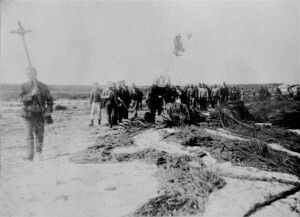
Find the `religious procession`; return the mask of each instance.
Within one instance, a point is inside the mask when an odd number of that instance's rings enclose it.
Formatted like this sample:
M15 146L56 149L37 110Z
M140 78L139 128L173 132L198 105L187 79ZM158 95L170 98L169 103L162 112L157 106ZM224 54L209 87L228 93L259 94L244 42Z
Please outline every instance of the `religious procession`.
M193 40L194 34L177 34L172 41L171 57L161 75L151 77L152 84L143 85L117 77L103 86L104 81L92 78L95 82L79 90L71 86L47 85L38 79L42 73L32 63L25 37L31 30L25 29L19 20L18 29L10 32L21 36L28 64L25 70L27 81L19 85L18 93L10 94L18 98L23 125L12 123L12 102L3 117L8 120L3 126L5 184L21 192L5 188L4 216L52 216L134 216L224 216L233 217L258 215L263 216L295 216L299 214L300 174L300 85L296 83L256 84L235 84L229 77L221 83L210 83L204 79L184 84L178 81L170 69L173 64L190 51L182 40ZM25 204L16 209L10 204L22 204L23 199Z
M261 86L259 90L239 88L235 86L231 87L232 88L227 87L225 81L221 86L216 84L210 87L203 83L195 84L189 84L185 86L172 85L169 77L160 76L162 77L156 79L150 87L145 93L133 83L129 88L124 81L114 82L109 82L103 92L99 87L99 83L95 81L94 86L90 94L91 116L91 122L89 126L93 126L95 116L98 120L98 125L101 125L101 110L105 109L108 123L106 125L111 127L123 122L121 121L128 118L129 111L134 110L134 117L138 117L138 111L143 111L143 103L147 105L149 111L146 115L147 122L155 122L155 115L160 115L168 103L177 103L185 105L188 108L199 111L215 110L216 108L229 102L241 101L249 99L258 98L258 100L270 100L274 95L279 96L283 94L278 87L270 88ZM289 85L288 87L288 100L295 100L299 96L300 86L296 89L295 93Z

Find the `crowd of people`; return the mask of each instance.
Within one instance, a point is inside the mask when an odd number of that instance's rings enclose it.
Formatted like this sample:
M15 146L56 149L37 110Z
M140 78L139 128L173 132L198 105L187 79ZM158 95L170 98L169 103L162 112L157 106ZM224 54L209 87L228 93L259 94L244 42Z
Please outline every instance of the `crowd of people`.
M161 78L155 80L149 90L145 95L145 100L150 111L150 121L154 122L156 113L161 114L164 105L168 103L179 102L185 104L190 108L205 111L209 108L213 109L217 106L227 103L229 101L243 100L249 97L257 97L258 100L270 100L272 94L281 95L281 90L277 87L273 88L261 87L258 91L253 88L248 90L243 88L233 87L229 88L224 81L221 86L215 85L210 87L204 83L200 83L197 85L190 84L183 87L177 85L173 85L169 82L162 81ZM94 115L98 114L98 124L101 125L101 108L105 108L108 120L108 125L112 126L122 122L122 119L127 119L130 105L133 107L135 116L137 116L137 111L141 109L144 96L143 92L133 83L130 87L126 86L124 80L117 82L109 82L106 88L101 92L98 83L96 83L90 95L91 113L91 121L90 126L94 126Z
M258 97L258 99L270 99L272 94L281 95L281 90L277 87L273 90L262 87L257 91L253 89L246 91L242 88L235 87L229 88L224 81L221 87L216 85L210 87L202 82L197 85L187 85L184 87L172 85L169 80L165 83L165 78L158 78L151 86L145 97L143 92L133 82L131 87L126 86L125 81L113 82L108 82L107 87L103 90L101 90L98 83L94 83L94 87L90 94L90 103L91 107L90 118L91 121L90 126L94 125L95 114L96 115L100 126L102 116L101 111L103 107L106 110L108 126L118 125L124 119L128 119L129 108L133 108L134 112L134 116L138 116L138 112L142 107L142 102L144 98L149 108L149 121L154 123L156 113L161 114L163 110L163 106L167 104L176 102L181 103L192 109L205 111L209 108L214 108L230 101L243 100L250 95L250 97ZM37 80L37 72L35 68L29 67L26 71L28 77L28 81L22 84L19 95L20 100L23 104L22 111L22 115L25 120L26 126L26 132L27 154L23 159L28 160L32 160L34 156L34 147L37 154L41 153L43 148L44 128L44 122L52 123L51 113L53 112L53 99L47 86L41 82ZM291 87L287 87L289 99L293 98L293 92ZM300 95L300 89L298 87L296 96ZM35 146L34 144L34 134L36 138Z
M94 126L94 117L97 113L98 123L100 126L101 122L101 108L105 108L107 116L108 121L107 125L111 127L120 123L124 119L128 119L129 108L131 103L134 110L134 115L137 116L137 111L142 107L143 93L133 82L130 89L126 85L124 80L117 82L108 82L107 87L101 92L100 88L98 83L94 83L94 87L90 94L91 114L90 112L91 120L90 126Z

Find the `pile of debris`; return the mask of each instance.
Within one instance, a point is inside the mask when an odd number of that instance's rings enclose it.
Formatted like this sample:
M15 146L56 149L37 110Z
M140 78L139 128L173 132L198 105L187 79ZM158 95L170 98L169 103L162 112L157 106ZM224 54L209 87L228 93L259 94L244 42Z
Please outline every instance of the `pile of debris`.
M95 142L94 146L89 147L86 149L77 153L74 154L68 159L74 163L99 163L111 161L115 161L115 159L113 155L112 156L112 151L114 148L132 146L133 144L133 140L126 134L122 132L118 132L114 131L114 132L103 136L99 136Z
M189 125L194 124L192 125L197 125L201 122L207 121L206 120L206 116L202 115L199 111L188 107L184 104L176 102L172 103L165 104L164 111L161 116L161 117L158 118L157 123L158 125L162 125L164 127L169 127L180 126Z
M289 155L287 153L271 149L266 143L257 139L239 140L223 140L219 138L209 136L204 133L200 130L192 129L194 130L186 130L189 132L180 131L176 133L172 133L167 139L173 141L175 140L183 145L188 146L198 146L203 148L211 154L215 158L221 161L228 161L234 164L241 166L249 166L258 168L262 170L289 173L300 177L300 158L295 156Z
M152 125L152 124L147 122L144 118L136 117L134 117L130 119L124 119L121 121L123 122L118 125L125 130L125 132L132 136L133 135L143 130L149 129Z
M132 141L125 132L121 134L114 133L104 136L100 136L95 145L73 155L70 160L75 163L84 163L125 162L136 160L142 160L151 163L156 164L158 168L156 175L160 184L159 196L151 199L139 208L132 214L135 216L163 216L186 215L203 213L209 194L215 190L223 187L226 183L219 175L206 168L199 156L194 156L175 154L170 154L166 152L157 150L154 148L149 148L132 153L113 153L113 149L117 147L121 147L132 145Z
M126 131L129 135L133 135L143 130L150 129L148 128L154 127L158 129L163 128L180 126L193 125L199 125L199 123L207 121L207 116L203 115L200 111L190 108L189 108L184 104L175 102L173 103L169 103L164 106L164 110L161 115L156 118L156 122L152 124L152 120L150 112L146 112L144 115L144 118L136 117L129 119L123 119L122 123L118 125Z
M237 101L235 102L230 102L224 105L219 107L218 111L220 120L224 128L234 128L236 125L251 129L256 130L254 126L253 127L254 122L270 123L275 126L283 127L289 129L300 129L300 102L282 101L272 101L258 102L254 104L245 106L242 101Z
M205 205L209 195L212 192L216 189L220 189L226 184L224 180L216 174L210 171L202 164L197 167L191 165L192 159L188 156L183 156L175 157L170 156L158 158L159 169L157 175L161 186L160 195L151 199L137 210L134 212L134 216L167 216L190 215L202 213L204 212Z
M272 125L292 129L299 129L300 127L300 107L296 107L292 106L292 107L285 109L276 110L272 113L269 116L269 120Z
M295 101L291 101L285 100L287 101L271 101L257 102L253 104L248 104L247 107L248 108L250 113L254 116L254 120L257 122L268 123L272 123L272 125L277 126L294 129L299 129L300 127L300 102Z
M252 115L250 114L248 110L245 106L243 101L233 101L235 102L230 102L225 105L219 107L218 111L221 123L224 128L231 128L236 125L245 125L241 122L248 121L253 121L254 119Z

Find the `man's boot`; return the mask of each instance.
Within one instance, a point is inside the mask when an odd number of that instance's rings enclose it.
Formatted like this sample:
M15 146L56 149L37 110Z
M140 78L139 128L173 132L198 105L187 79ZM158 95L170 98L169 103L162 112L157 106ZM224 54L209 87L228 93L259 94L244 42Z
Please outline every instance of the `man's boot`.
M93 126L93 120L91 120L91 124L90 122L89 126Z
M101 119L98 119L98 125L101 125Z

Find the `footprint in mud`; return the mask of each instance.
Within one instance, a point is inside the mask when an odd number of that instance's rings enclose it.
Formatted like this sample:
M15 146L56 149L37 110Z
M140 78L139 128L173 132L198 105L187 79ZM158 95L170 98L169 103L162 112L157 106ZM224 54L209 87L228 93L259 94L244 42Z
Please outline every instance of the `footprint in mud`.
M63 200L63 201L67 201L69 198L70 197L66 195L62 195L57 197L56 197L54 201Z

